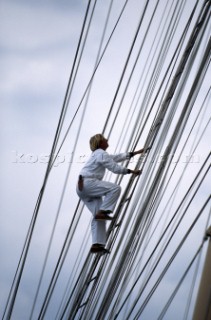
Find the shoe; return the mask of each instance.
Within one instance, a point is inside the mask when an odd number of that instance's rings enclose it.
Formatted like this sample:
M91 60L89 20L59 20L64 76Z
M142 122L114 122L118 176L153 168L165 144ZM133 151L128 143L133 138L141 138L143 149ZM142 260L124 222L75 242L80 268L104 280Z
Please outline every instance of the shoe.
M103 250L98 253L105 254L110 254L110 250L109 250L105 248L103 248Z
M102 254L109 253L111 252L107 249L103 247L105 246L99 244L95 244L91 247L90 252L93 253L100 253Z
M107 215L109 214L97 213L95 217L95 220L109 220L109 221L113 220L113 218L109 216Z
M110 220L110 221L114 219L108 215L113 212L109 210L99 210L96 215L95 218L97 220Z
M99 249L95 249L91 248L90 252L92 253L99 254L109 254L110 252L108 249L104 248Z

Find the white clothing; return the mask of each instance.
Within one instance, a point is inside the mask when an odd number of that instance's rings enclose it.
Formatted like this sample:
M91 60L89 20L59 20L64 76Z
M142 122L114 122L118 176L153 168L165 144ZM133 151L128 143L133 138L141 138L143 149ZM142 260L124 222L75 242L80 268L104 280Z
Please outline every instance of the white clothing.
M93 219L95 216L99 210L108 210L113 212L121 191L121 187L113 183L105 181L102 181L106 168L111 171L115 173L128 174L128 169L124 167L117 164L116 161L122 161L130 157L128 153L124 153L117 155L110 155L102 149L96 149L92 154L90 158L85 165L79 174L83 176L83 188L81 192L77 186L77 193L80 198L91 212L93 216L93 218L91 225L92 236L92 240L93 244L97 243L100 244L105 245L106 241L106 221L101 221Z
M128 169L124 167L117 164L117 162L120 162L129 158L130 158L129 153L123 153L116 155L110 155L105 151L102 149L98 149L93 152L91 156L83 168L80 173L83 177L89 177L96 178L100 180L102 180L104 176L106 168L114 173L119 174L126 174L128 171Z
M99 210L108 210L113 211L120 194L121 190L120 186L110 182L98 180L99 179L93 179L85 178L83 184L84 182L83 190L81 191L77 189L77 193L83 202L92 214L93 218L91 223L92 239L93 244L97 243L100 244L105 245L106 241L106 221L95 220L95 216ZM102 197L104 197L104 202L102 198Z

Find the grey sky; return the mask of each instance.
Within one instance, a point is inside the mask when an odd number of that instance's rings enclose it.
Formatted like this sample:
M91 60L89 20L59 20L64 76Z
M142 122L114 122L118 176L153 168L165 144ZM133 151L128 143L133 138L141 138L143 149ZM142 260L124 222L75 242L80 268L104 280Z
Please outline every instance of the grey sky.
M1 316L19 259L24 241L46 170L46 164L51 148L79 36L87 2L74 0L66 1L23 1L2 0L0 6L0 53L1 149L1 175L0 254L1 259L0 270L0 312ZM88 140L91 135L101 132L115 92L138 22L143 3L136 0L131 0L98 70L94 82L78 143L55 234L37 306L38 310L57 259L78 200L75 190L76 179L83 162L90 154ZM12 320L27 320L29 315L58 205L70 157L73 151L74 141L78 128L83 106L83 103L51 173L36 225ZM100 0L97 5L84 54L80 66L64 125L63 136L78 105L93 71L95 59L109 2ZM109 152L125 151L132 128L128 129L125 140L120 140L121 148L117 143L130 104L140 75L149 61L147 57L161 14L159 10L146 42L117 121L111 135ZM77 253L90 222L91 217L87 210L84 210L63 269L59 283L52 300L46 318L50 320L57 310L61 292L64 288L70 275ZM169 273L169 277L163 281L162 288L153 299L152 310L146 310L143 320L151 313L156 314L161 292L168 292L163 295L163 300L180 276L179 270L183 270L183 263L193 243L199 245L207 218L203 217L197 226L193 236L184 249L184 255L178 256L177 263ZM171 210L175 210L187 187L209 152L211 131L209 127L195 153L194 163L189 166L184 176ZM184 13L177 29L170 53L166 58L166 65L169 61L186 19L193 6L193 0L188 0L184 9ZM207 178L190 209L196 214L209 194L209 182ZM199 135L196 128L188 146L184 151L180 165L169 187L169 191L173 190L176 179L182 171L192 143ZM116 20L120 8L123 4L123 0L115 0L106 36L106 40ZM209 87L209 78L206 76L196 103L200 106ZM182 297L187 294L187 289L184 285L173 308L184 308ZM129 66L130 69L147 26L145 21ZM177 244L191 218L191 213L182 226L180 232L175 240ZM181 141L182 145L194 120L195 108ZM150 127L148 124L137 147L142 147ZM199 134L210 116L209 110L205 113ZM88 251L91 240L89 233L82 264ZM169 193L160 205L161 213L168 200ZM161 13L168 1L162 0L159 9ZM181 101L185 100L190 85L188 83ZM116 111L123 90L122 86L115 106ZM135 194L135 204L140 204L139 194ZM178 319L173 310L171 314L171 320ZM166 214L161 222L165 225ZM134 119L139 113L135 109ZM151 0L150 5L152 10L154 4ZM142 178L147 179L147 171ZM125 85L129 70L123 83ZM146 74L146 85L149 79ZM201 55L204 46L200 50ZM188 287L191 281L189 277Z

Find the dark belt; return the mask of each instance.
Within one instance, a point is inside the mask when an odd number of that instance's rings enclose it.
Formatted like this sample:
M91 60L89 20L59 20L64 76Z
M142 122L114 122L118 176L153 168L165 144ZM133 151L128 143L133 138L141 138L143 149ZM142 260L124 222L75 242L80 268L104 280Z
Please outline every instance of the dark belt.
M81 192L83 189L83 176L81 175L79 175L78 184L78 188Z

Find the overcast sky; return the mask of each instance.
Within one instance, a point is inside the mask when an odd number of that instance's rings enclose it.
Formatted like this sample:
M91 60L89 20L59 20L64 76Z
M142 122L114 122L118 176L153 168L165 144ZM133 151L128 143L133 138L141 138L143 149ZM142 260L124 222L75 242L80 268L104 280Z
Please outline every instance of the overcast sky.
M0 4L0 52L1 150L1 180L0 239L0 313L1 317L15 272L36 202L43 180L67 85L86 8L87 1L71 0L50 1L2 0ZM102 131L128 51L132 41L143 5L142 1L130 0L125 14L98 70L81 130L72 168L61 211L48 270L53 269L78 200L75 190L76 177L84 161L90 154L88 140L91 135ZM12 320L27 320L30 310L50 234L54 221L67 168L70 161L82 111L80 109L52 171L37 223L23 279L21 283L14 314ZM103 28L103 22L110 3L106 0L100 0L97 5L83 57L65 121L63 135L77 108L92 73ZM121 112L110 139L110 152L115 150L117 137L122 129L121 121L125 119L134 89L132 86L127 95ZM197 171L208 153L211 133L209 127L195 155L194 171ZM106 40L116 20L120 9L123 4L123 0L115 0L106 35ZM74 238L73 247L81 241L80 235L88 229L91 216L85 211L80 226L80 233ZM178 37L182 29L183 23L193 7L193 0L188 0L178 30ZM209 193L209 184L207 180L201 192L197 207L199 208ZM67 282L68 265L76 256L71 250L60 286ZM156 23L147 42L142 59L146 59L156 28ZM202 88L198 103L200 106L209 86L209 82L207 77ZM134 87L144 66L139 62L134 78ZM149 128L147 126L138 147L142 147ZM202 128L210 116L208 110L202 123ZM162 0L158 12L165 7L166 1ZM127 140L118 151L125 151ZM181 188L178 195L179 200L185 190ZM204 224L204 219L198 229L202 233ZM186 184L191 180L191 175L188 171ZM46 275L45 281L48 282L51 273ZM90 233L87 242L91 244ZM171 55L165 59L170 62ZM176 273L172 273L172 282ZM155 20L159 21L159 13ZM155 300L154 307L159 302ZM49 314L49 320L53 319Z

